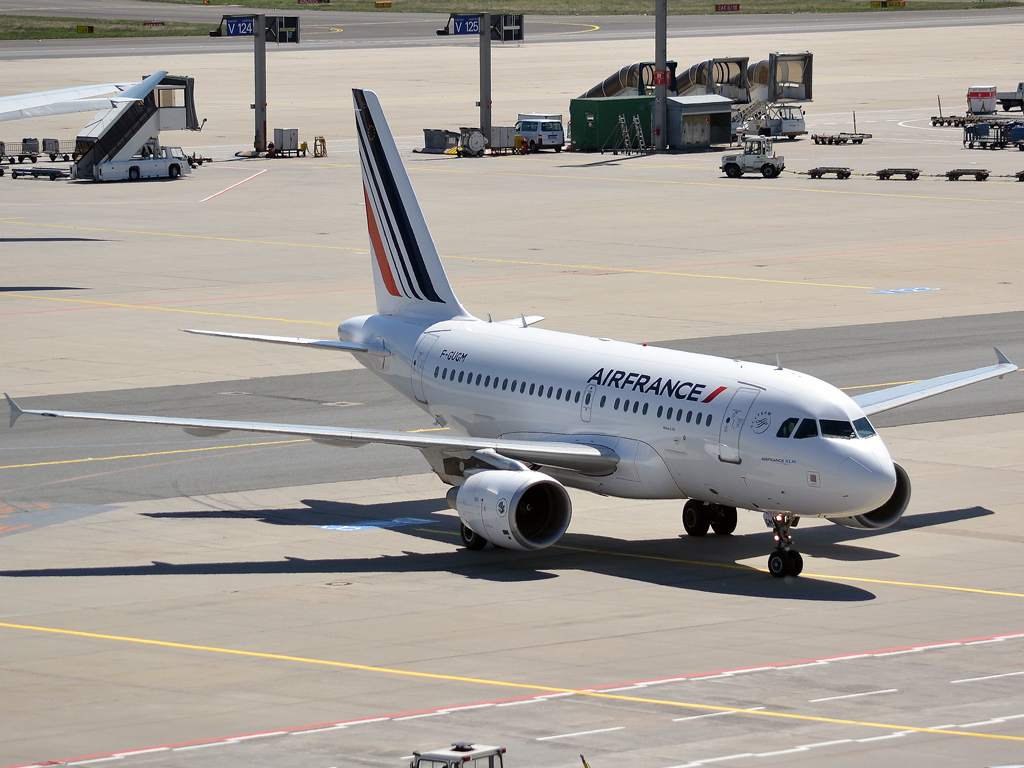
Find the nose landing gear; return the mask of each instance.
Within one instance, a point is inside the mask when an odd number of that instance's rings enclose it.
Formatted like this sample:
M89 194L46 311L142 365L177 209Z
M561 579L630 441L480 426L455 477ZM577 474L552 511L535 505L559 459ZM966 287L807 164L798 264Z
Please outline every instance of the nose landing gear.
M796 525L799 518L783 513L777 513L773 515L764 514L764 518L767 526L774 529L774 539L776 543L776 550L768 557L768 569L770 574L775 577L780 578L787 576L798 576L803 570L803 559L799 552L792 548L792 537L789 532L790 527Z

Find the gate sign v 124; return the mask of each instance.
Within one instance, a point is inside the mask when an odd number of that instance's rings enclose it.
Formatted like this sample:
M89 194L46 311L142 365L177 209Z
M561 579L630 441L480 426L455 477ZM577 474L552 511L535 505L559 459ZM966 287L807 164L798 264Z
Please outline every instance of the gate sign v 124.
M226 32L227 36L253 36L253 18L229 18L225 20L226 26Z
M475 15L466 15L464 16L454 16L453 20L454 32L455 35L475 35L479 34L479 16Z

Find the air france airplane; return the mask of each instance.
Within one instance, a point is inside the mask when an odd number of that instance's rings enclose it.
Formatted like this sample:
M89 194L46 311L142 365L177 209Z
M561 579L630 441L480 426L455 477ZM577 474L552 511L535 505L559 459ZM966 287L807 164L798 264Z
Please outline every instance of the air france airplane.
M214 436L236 431L305 436L330 445L392 444L417 448L450 489L446 498L460 517L462 543L471 550L494 546L531 551L555 544L570 525L571 503L565 486L630 499L685 499L682 522L689 536L728 535L736 528L738 507L762 513L776 543L767 565L772 576L799 575L803 562L789 532L801 517L820 517L851 528L879 529L892 525L906 510L911 492L909 476L891 457L869 420L870 415L1018 369L996 349L998 364L852 397L823 381L785 368L532 328L540 316L491 323L474 317L456 300L378 100L372 91L354 90L354 103L378 314L344 320L337 341L194 330L190 333L350 352L385 382L416 403L451 433L445 435L266 423L21 409L10 397L11 427L20 414L181 426L191 435Z

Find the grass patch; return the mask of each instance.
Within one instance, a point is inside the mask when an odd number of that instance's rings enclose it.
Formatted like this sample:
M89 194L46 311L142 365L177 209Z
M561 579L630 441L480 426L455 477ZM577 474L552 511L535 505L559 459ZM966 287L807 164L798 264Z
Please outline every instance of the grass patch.
M329 4L299 5L296 0L210 0L210 5L231 5L235 7L347 11L376 11L381 13L412 12L448 13L453 12L478 13L483 6L492 12L521 13L532 15L654 15L654 0L495 0L491 3L478 0L393 0L391 9L375 9L373 0L331 0ZM871 9L869 0L739 0L742 13L754 14L863 12L886 13L904 13L915 10L946 10L1016 8L1024 4L1018 0L907 0L905 8ZM673 15L697 15L714 13L715 0L668 0L668 14ZM152 2L167 2L202 5L204 0L152 0Z
M144 26L143 20L109 20L64 18L37 16L0 15L0 40L17 40L159 37L208 35L212 28L210 24L198 24L166 21L162 27ZM77 32L78 26L92 26L94 30L91 34Z

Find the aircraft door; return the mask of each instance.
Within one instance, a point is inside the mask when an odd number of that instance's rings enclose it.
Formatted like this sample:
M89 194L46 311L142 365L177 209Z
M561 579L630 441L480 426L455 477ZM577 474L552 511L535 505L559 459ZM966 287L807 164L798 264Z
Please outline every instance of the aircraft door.
M590 423L593 405L593 400L595 395L596 385L591 384L585 389L581 407L581 420Z
M759 393L757 389L741 387L733 396L720 423L720 461L735 464L740 464L742 460L740 454L740 442L741 432L753 402Z
M424 369L426 365L429 353L439 337L434 334L424 334L419 341L414 356L411 373L411 384L414 395L419 402L425 403L427 402L424 391L423 384Z

